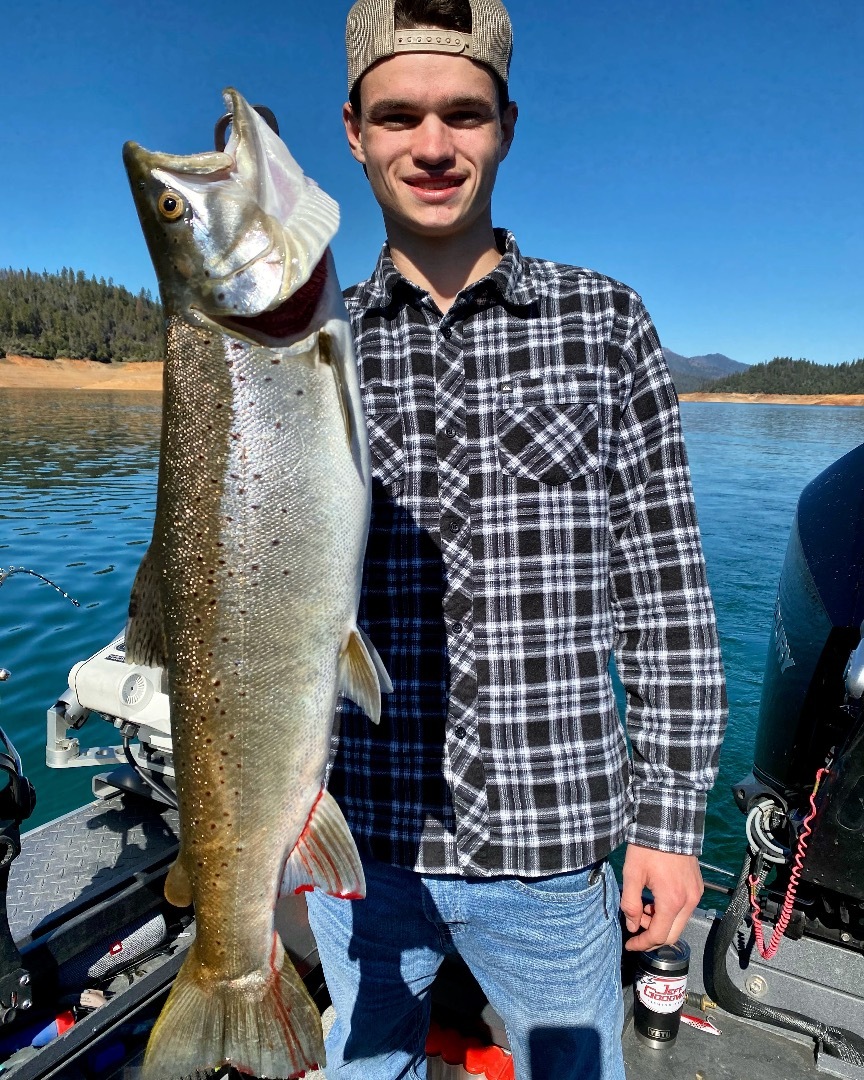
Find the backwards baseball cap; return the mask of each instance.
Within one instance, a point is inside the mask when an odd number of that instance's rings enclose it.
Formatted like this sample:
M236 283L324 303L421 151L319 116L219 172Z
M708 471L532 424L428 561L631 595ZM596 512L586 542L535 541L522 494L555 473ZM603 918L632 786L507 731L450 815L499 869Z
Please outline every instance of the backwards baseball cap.
M470 34L460 31L421 27L396 30L394 23L394 0L356 0L349 12L346 25L346 46L348 65L348 90L350 95L361 76L377 61L404 52L438 52L466 56L487 66L507 85L512 47L512 29L508 13L500 0L469 0L473 25Z

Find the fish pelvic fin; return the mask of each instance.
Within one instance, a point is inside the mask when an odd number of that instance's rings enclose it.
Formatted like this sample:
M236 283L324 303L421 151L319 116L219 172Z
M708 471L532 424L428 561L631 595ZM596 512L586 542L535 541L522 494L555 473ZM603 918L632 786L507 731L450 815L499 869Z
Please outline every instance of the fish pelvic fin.
M141 1075L143 1080L173 1080L200 1075L229 1064L242 1073L260 1077L286 1078L298 1077L325 1064L320 1014L275 933L270 968L240 979L212 982L199 977L203 968L192 944L149 1040Z
M339 659L339 686L341 691L363 709L374 723L380 723L381 707L381 693L391 693L393 689L391 680L382 661L370 639L359 627L353 626Z
M360 899L365 897L365 879L359 855L339 805L326 789L322 789L299 838L285 864L280 895L310 891L316 886L329 894L344 899Z
M128 663L162 667L167 667L167 647L161 589L161 566L157 556L151 546L144 556L135 577L130 597L125 638L125 658Z

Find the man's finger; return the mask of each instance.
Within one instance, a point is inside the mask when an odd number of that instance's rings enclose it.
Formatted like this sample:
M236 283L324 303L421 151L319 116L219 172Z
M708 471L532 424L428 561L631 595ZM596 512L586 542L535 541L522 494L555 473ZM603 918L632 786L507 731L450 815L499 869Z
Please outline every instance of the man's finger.
M628 951L639 951L653 948L666 943L679 912L677 908L667 909L655 902L654 910L646 929L641 933L628 940L625 947Z
M627 928L630 932L635 932L639 928L643 915L642 885L625 877L621 894L620 907L624 915Z

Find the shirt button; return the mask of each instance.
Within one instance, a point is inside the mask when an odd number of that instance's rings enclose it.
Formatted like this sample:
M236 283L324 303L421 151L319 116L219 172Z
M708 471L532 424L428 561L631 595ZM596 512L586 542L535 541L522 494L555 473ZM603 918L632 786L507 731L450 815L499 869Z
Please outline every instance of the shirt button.
M461 523L455 520L450 520L448 527L450 533L455 535L459 532L461 527Z
M450 426L444 428L444 432L445 436L449 438L454 438L456 434L455 429Z
M450 326L446 326L441 328L441 332L443 336L447 339L451 338L452 330Z
M457 633L461 633L463 629L463 624L460 622L454 622L452 626L453 631Z
M466 734L466 729L461 725L455 726L454 732L455 736L460 739L464 738Z

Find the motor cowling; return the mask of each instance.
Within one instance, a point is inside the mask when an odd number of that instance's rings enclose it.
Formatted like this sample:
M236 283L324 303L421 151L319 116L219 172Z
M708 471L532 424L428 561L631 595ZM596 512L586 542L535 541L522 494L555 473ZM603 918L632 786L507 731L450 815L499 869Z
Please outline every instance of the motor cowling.
M733 789L737 803L746 813L759 797L770 796L798 822L808 811L817 770L830 759L830 771L820 790L801 880L854 900L864 900L864 726L861 699L848 692L845 677L852 653L860 643L864 606L864 443L828 467L806 487L800 496L781 574L765 671L751 776Z

